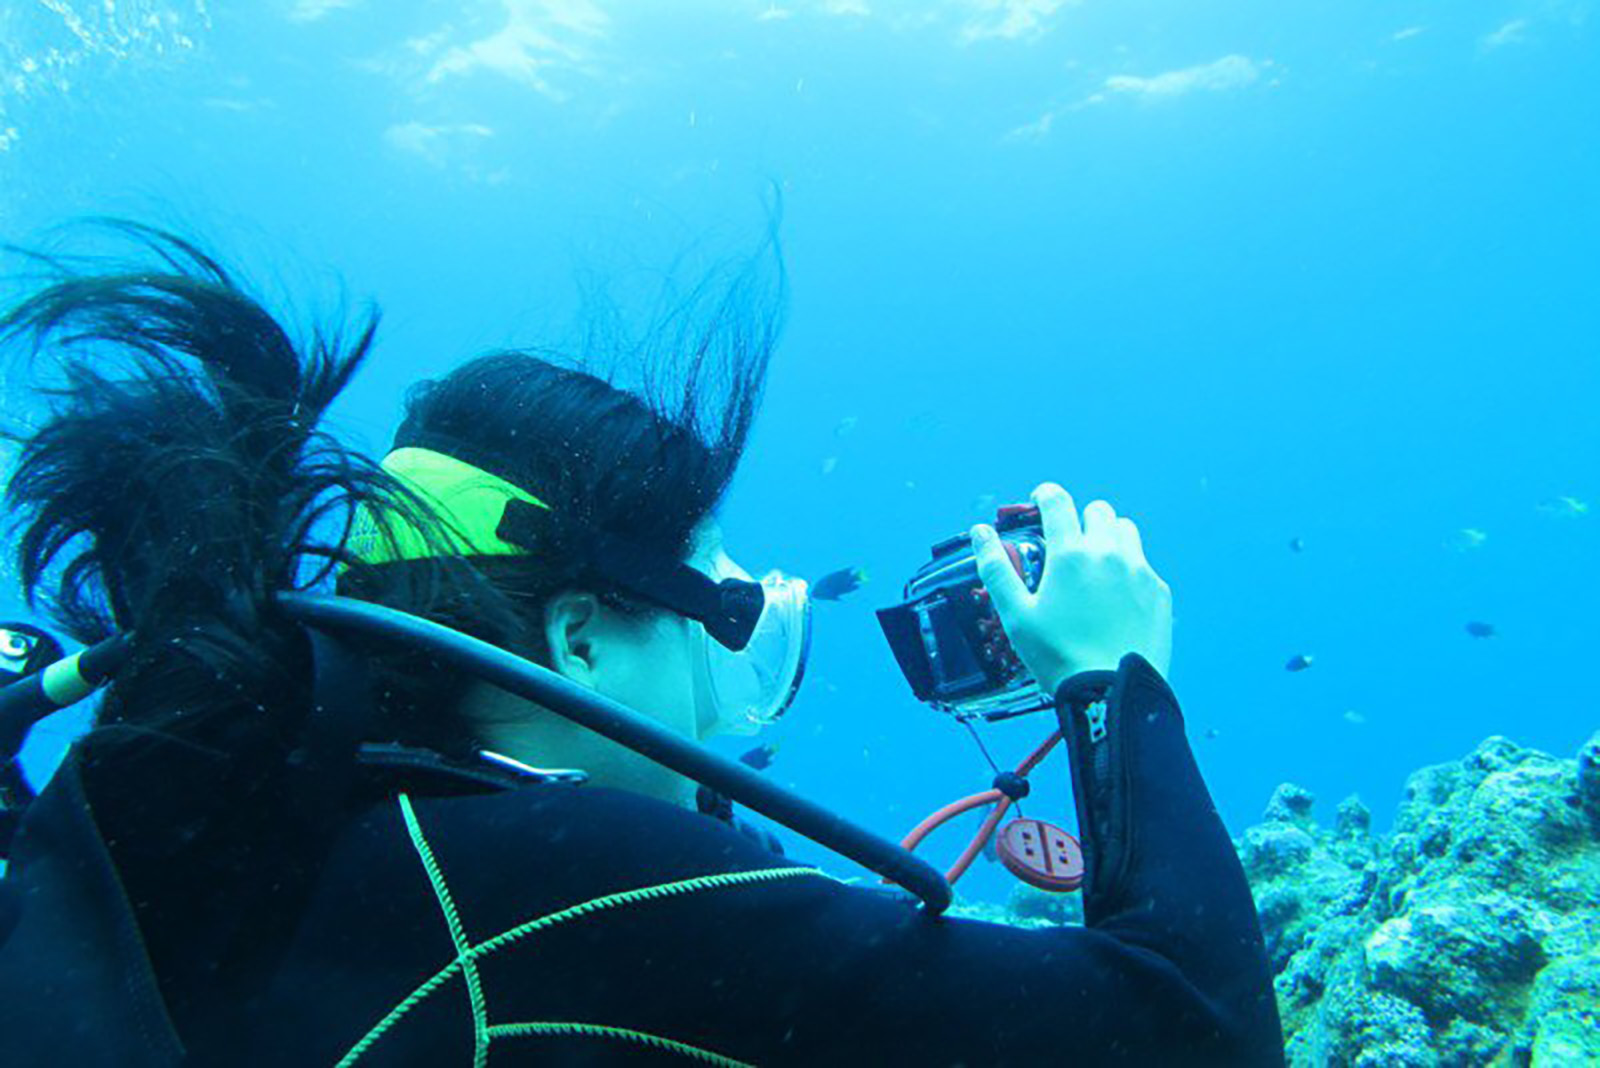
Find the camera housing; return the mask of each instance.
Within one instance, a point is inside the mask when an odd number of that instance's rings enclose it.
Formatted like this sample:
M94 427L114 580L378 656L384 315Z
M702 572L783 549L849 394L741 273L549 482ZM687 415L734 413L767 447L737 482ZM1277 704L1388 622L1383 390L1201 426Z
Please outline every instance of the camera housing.
M961 720L997 721L1053 707L1053 696L1044 692L1015 654L979 576L970 534L962 533L935 544L930 559L905 583L903 603L876 613L899 666L918 699ZM1001 506L994 526L1012 563L1030 591L1037 590L1046 558L1040 511L1032 504Z

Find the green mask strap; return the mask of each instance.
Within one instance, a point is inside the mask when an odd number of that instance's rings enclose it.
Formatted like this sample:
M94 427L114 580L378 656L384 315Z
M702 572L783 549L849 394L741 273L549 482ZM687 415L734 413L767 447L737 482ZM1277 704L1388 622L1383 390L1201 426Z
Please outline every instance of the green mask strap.
M406 447L389 452L381 466L425 501L440 520L447 549L461 555L494 556L525 555L526 549L502 539L497 532L509 501L516 501L546 511L549 506L515 484L457 458L426 448ZM364 512L358 516L349 543L352 553L365 564L376 564L425 559L439 554L418 529L396 516L386 517L386 532L372 516Z

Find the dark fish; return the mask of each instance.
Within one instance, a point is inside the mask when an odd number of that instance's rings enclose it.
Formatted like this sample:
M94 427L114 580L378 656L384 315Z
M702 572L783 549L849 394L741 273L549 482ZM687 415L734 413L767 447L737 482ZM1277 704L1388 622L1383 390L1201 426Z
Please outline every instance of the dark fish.
M1210 727L1205 730L1204 737L1209 740L1215 739L1220 737L1220 731L1214 727Z
M1496 637L1497 633L1494 625L1490 623L1477 621L1469 621L1465 626L1466 632L1475 639L1484 639Z
M758 771L764 770L771 765L773 759L780 746L774 741L757 746L741 755L739 759L741 763Z
M1289 548L1294 552L1299 553L1303 551L1304 547L1304 542L1302 538L1298 537L1293 537L1289 542Z
M1289 659L1285 666L1286 670L1290 672L1300 672L1309 668L1313 662L1313 656L1309 654L1297 655Z
M868 580L868 574L864 569L851 567L828 573L817 580L810 586L810 595L814 600L837 601L858 589Z

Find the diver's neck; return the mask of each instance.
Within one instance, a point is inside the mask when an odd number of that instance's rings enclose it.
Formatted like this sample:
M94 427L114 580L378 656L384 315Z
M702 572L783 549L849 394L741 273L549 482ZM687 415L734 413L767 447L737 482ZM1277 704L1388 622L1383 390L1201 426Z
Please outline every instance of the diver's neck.
M485 688L489 692L473 694L464 704L463 710L476 725L483 747L535 767L580 769L587 773L589 785L630 791L683 807L693 807L696 787L691 781L606 738L548 710L504 692Z

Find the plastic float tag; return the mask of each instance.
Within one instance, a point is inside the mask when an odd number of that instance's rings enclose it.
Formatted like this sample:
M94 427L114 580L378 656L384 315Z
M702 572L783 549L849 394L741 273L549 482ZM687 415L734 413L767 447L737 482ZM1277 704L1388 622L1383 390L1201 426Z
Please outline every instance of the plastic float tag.
M1079 888L1084 878L1084 860L1081 848L1077 840L1060 828L1040 820L1023 818L1012 821L999 833L998 852L1003 865L1019 879L1040 890L1057 893L1071 892Z

